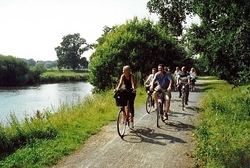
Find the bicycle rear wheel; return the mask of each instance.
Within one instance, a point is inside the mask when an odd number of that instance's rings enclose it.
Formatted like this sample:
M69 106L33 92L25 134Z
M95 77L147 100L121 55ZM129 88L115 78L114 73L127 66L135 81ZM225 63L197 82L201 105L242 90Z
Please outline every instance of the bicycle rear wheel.
M186 94L185 90L182 90L182 98L181 96L182 109L184 112L184 107Z
M127 124L126 117L124 109L120 109L119 113L118 111L117 122L117 130L118 134L122 139L125 133L126 125Z
M159 127L159 123L161 119L162 121L162 114L163 110L162 103L159 102L158 104L157 113L157 127Z
M152 108L152 98L149 94L146 100L146 112L149 114L151 112Z

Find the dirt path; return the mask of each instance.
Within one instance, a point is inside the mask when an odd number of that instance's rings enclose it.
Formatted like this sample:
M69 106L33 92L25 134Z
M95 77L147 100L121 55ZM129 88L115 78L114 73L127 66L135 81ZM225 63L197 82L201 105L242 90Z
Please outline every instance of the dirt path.
M60 164L53 166L53 168L73 168L114 167L125 168L129 167L178 168L191 168L194 160L191 156L192 152L194 149L194 139L192 130L194 130L196 120L198 116L198 106L201 94L202 94L201 81L197 80L196 92L190 92L189 100L189 104L183 112L180 105L180 98L178 98L178 92L172 92L171 111L169 116L169 120L165 123L161 122L159 129L156 125L156 118L155 111L148 115L145 110L145 105L135 111L135 126L134 130L127 130L124 138L122 140L117 134L115 121L111 123L107 126L103 127L102 131L99 133L90 137L84 145L83 148L71 155L65 158Z

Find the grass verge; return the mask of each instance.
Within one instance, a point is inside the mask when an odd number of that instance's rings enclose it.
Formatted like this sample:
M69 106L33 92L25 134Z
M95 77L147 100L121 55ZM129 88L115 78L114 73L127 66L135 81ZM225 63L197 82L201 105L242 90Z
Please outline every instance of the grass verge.
M200 115L200 120L195 132L197 138L196 151L197 162L195 167L207 167L212 168L217 167L236 168L243 168L250 167L250 104L250 86L242 86L235 88L224 81L214 80L210 79L208 83L204 78L204 88L206 92L203 97L201 105L203 111Z
M101 127L111 122L116 120L117 112L119 108L115 106L115 100L113 97L113 91L108 91L87 98L73 106L62 104L60 110L57 112L52 114L48 109L42 113L38 112L33 118L26 118L25 123L19 123L15 116L12 116L12 122L9 128L0 127L0 148L1 156L0 167L27 167L38 168L47 167L57 163L63 156L68 155L75 150L80 148L84 143L85 140L92 135L97 133ZM144 88L138 88L135 103L135 108L144 104L146 97L146 93Z

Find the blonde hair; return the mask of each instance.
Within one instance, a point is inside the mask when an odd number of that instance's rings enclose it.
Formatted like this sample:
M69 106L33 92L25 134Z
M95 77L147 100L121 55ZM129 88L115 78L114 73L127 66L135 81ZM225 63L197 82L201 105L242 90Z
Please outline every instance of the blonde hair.
M127 65L123 67L123 71L128 70L129 74L131 71L130 66Z

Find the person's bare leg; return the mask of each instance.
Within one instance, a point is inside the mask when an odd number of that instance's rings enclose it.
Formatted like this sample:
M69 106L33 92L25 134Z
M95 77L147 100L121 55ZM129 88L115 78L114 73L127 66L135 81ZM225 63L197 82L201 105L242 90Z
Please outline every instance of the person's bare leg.
M170 99L166 100L165 105L166 103L165 109L167 114L169 112L170 104L170 100L168 100Z
M164 122L166 120L168 120L168 114L170 106L170 99L168 98L165 102L165 114L164 114L163 118Z
M158 96L157 92L153 92L154 102L154 109L155 111L158 107L157 108L158 104Z

